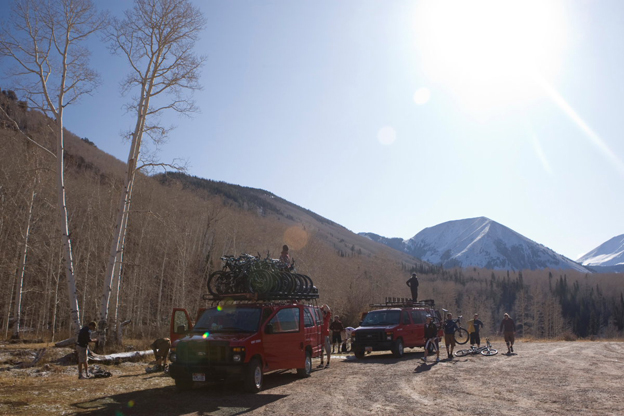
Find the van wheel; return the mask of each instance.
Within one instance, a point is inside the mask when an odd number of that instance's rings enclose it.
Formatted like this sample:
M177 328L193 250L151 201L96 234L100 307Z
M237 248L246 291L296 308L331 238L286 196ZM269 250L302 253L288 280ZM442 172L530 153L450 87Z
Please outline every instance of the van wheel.
M244 386L246 391L250 393L257 393L262 389L263 377L261 362L258 358L252 359L247 368L244 381Z
M400 358L403 356L404 352L404 348L402 339L399 338L392 349L392 354L393 354L395 358Z
M353 350L354 354L357 359L363 359L365 356L365 351L361 349L353 348Z
M175 379L175 383L176 391L180 392L185 391L191 390L193 386L193 381L186 380L180 379Z
M310 376L312 369L312 361L311 352L306 350L306 354L303 368L298 368L297 371L297 375L302 378L305 378Z

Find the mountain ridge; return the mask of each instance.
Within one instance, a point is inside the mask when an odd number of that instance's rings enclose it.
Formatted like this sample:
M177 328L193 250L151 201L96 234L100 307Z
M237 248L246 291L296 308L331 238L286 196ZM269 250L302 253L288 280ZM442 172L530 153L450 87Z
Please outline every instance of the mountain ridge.
M526 269L533 270L549 268L556 269L571 269L583 272L591 271L563 255L557 253L545 246L536 242L501 224L486 217L476 217L465 219L448 221L422 230L413 237L399 243L398 238L387 238L371 233L359 233L375 241L405 252L430 263L440 264L446 268L455 267L479 267L496 270L521 270Z

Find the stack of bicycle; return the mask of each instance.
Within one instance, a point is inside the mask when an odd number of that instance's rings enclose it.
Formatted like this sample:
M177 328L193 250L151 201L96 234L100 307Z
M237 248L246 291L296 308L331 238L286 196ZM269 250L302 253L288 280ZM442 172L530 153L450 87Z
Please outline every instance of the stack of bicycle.
M309 276L293 272L293 264L286 264L276 259L264 258L243 253L240 257L230 256L225 256L221 258L224 263L223 269L210 274L208 281L208 290L212 296L223 296L250 293L277 299L298 298L318 298L318 291Z

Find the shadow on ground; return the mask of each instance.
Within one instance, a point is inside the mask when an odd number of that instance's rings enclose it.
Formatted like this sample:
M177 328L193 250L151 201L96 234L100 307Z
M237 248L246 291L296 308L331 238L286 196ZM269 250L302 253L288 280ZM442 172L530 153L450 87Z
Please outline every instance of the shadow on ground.
M166 415L178 416L190 414L203 415L240 415L287 397L287 395L270 394L271 389L297 380L296 374L288 374L274 373L265 376L263 394L248 394L243 392L240 383L196 385L192 391L179 392L172 386L137 391L102 397L88 401L73 404L74 408L79 409L81 415L105 416Z
M423 357L424 355L424 351L419 349L420 350L406 350L402 358L395 358L392 353L382 354L377 354L365 355L365 357L361 359L358 359L354 356L347 356L343 362L350 364L383 364L387 365L394 364L401 361L407 361Z

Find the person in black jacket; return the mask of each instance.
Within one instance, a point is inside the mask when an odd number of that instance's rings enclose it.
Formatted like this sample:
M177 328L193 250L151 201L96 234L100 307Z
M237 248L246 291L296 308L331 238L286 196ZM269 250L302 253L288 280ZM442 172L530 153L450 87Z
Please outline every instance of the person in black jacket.
M97 326L95 322L90 322L89 324L84 326L79 332L78 338L76 344L76 350L78 358L78 367L79 379L89 378L88 369L88 361L87 357L88 351L88 346L89 342L95 342L91 338L91 332L96 330ZM83 377L82 370L84 366L85 375Z
M427 358L430 345L432 343L435 348L436 354L436 362L439 362L439 347L438 328L433 321L431 315L427 315L426 319L425 330L425 340L426 338L424 357L422 358L425 363L427 362Z
M418 288L419 284L416 273L413 273L411 277L406 283L409 288L410 286L412 297L413 302L416 302L418 297Z

